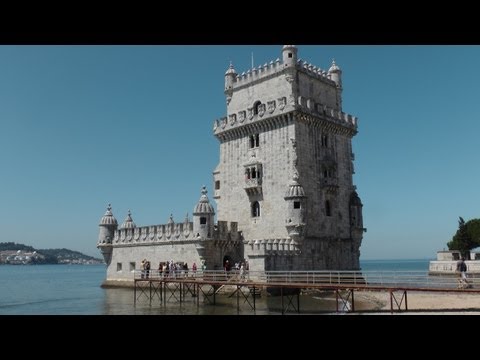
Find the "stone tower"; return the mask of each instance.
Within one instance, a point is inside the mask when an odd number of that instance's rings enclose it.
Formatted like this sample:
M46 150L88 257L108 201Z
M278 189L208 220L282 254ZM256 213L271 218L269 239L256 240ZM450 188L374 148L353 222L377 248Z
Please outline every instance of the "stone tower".
M342 112L342 72L334 60L328 72L297 58L297 49L293 44L282 47L282 58L251 69L238 75L231 63L225 75L225 91L228 116L214 122L214 133L220 143L220 161L213 174L218 221L236 221L243 237L244 251L252 270L279 270L326 269L353 270L359 268L359 250L363 235L362 204L353 184L353 165L352 138L357 132L357 118Z

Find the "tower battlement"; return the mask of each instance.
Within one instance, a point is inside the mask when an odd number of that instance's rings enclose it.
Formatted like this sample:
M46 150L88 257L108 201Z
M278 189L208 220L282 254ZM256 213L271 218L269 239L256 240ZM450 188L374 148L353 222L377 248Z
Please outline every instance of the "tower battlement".
M237 90L242 87L253 85L256 82L264 80L267 78L277 76L286 70L285 65L278 57L275 61L271 61L260 66L251 68L235 76L233 80L233 90ZM330 74L325 70L301 59L298 59L295 68L297 71L301 71L309 75L330 85L335 86L335 82L331 78Z
M288 113L286 109L287 101L287 97L283 97L275 99L258 99L261 103L259 112L255 114L252 107L241 110L236 113L214 120L213 125L213 132L217 137L221 138L223 133L233 130L237 130L242 127L251 124L258 126L264 120L271 122L273 117ZM307 98L300 95L296 100L294 108L313 115L322 117L326 120L342 126L348 127L356 132L358 125L358 118L352 115L318 102L311 98Z
M193 230L193 222L187 222L179 223L171 223L159 225L154 225L139 227L132 229L121 229L115 230L112 245L133 244L154 244L162 242L189 242L187 241L196 242L200 240L197 235ZM236 222L225 222L221 221L216 225L214 225L214 230L210 239L201 239L204 240L218 240L222 238L229 238L233 240L238 240L239 236Z

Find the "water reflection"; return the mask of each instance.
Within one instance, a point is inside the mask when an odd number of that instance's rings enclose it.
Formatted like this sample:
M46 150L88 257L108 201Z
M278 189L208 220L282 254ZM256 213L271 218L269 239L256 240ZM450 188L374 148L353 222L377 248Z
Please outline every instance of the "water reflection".
M201 294L198 307L196 298L189 293L181 303L172 297L166 302L161 302L158 297L154 297L151 302L144 296L139 298L134 306L134 289L105 289L104 304L104 314L109 315L238 315L282 315L282 296L267 296L263 294L255 299L255 312L240 293L238 300L241 309L237 310L237 296L229 294L216 294L216 305L211 304ZM321 314L335 312L336 308L335 297L330 293L320 293L288 297L284 296L283 305L288 314L295 314L299 304L301 314ZM251 296L247 299L253 304L253 300ZM167 291L167 299L170 295Z

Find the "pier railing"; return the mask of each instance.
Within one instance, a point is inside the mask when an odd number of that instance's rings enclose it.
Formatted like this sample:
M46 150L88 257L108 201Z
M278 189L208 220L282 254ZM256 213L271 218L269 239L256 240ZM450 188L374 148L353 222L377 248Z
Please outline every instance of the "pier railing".
M159 272L159 270L135 270L134 275L135 280L179 280L183 279L187 281L194 280L216 282L229 282L233 283L253 281L257 283L275 283L303 285L342 285L354 285L358 287L364 286L373 287L377 286L381 287L436 288L457 288L459 284L459 277L454 275L429 275L427 271L242 271L233 270L228 272L221 270L192 271L178 270L174 272ZM467 277L468 283L474 287L480 287L480 278Z

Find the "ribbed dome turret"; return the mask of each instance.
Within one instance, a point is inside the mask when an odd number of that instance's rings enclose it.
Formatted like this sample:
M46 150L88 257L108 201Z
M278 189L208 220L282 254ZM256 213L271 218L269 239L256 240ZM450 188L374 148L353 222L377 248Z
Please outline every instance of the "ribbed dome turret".
M134 223L132 218L131 216L131 212L132 211L128 210L128 214L121 227L123 229L131 229L136 228L136 224Z
M341 70L337 64L336 63L334 58L332 61L332 64L328 71L328 73L338 72L342 71Z
M284 199L299 198L306 197L304 189L298 182L298 175L294 174L292 181L290 183L286 193L285 194Z
M118 223L116 219L113 215L111 209L112 209L111 204L108 204L107 210L103 217L102 217L99 225L118 225Z
M231 74L235 75L237 74L231 61L230 64L230 65L225 74L225 75L229 75Z
M360 198L359 197L357 192L355 191L351 194L350 199L350 205L357 206L358 206L362 207L363 205Z
M194 211L194 215L197 214L213 214L214 210L213 206L209 203L209 200L206 194L208 192L205 186L204 185L201 192L202 194L199 200L199 201L195 207Z

